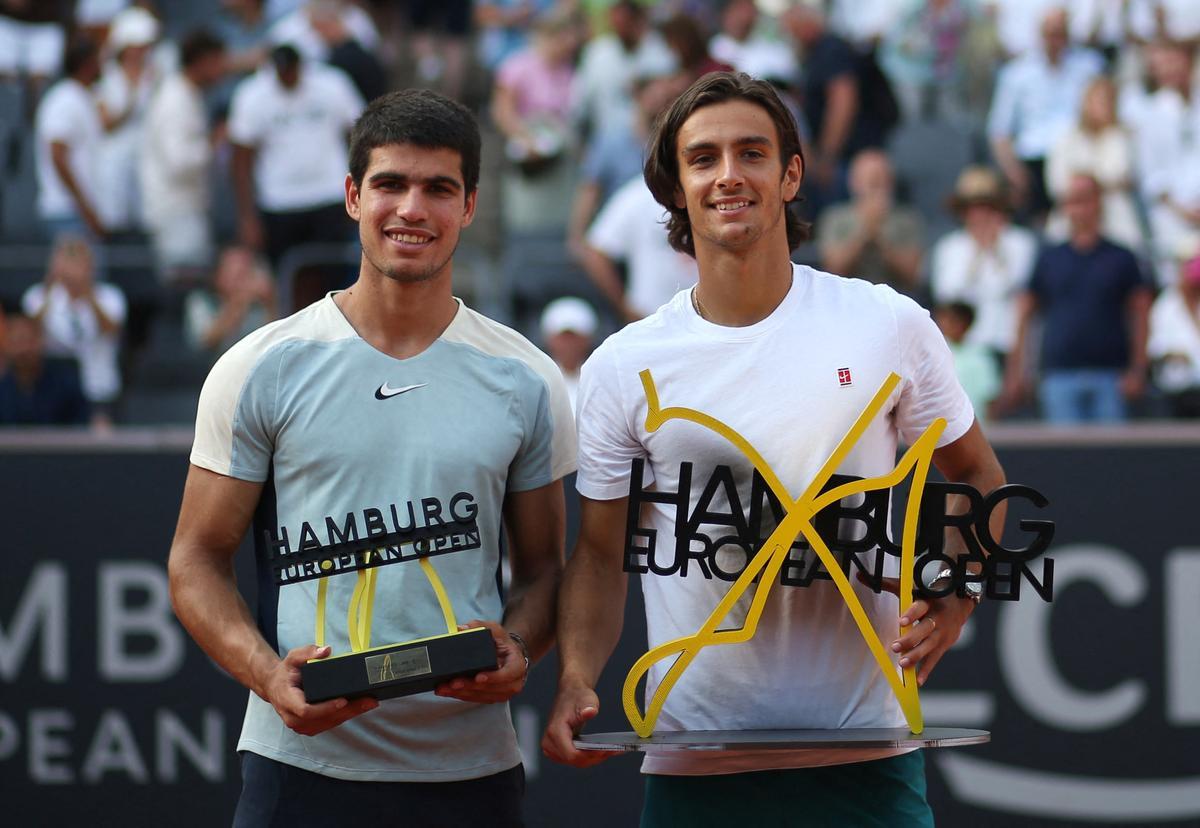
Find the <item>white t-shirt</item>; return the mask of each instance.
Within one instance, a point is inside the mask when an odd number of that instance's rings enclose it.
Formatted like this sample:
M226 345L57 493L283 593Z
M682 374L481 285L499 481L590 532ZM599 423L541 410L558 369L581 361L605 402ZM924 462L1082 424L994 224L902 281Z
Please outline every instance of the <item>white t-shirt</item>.
M1031 276L1037 253L1037 238L1026 229L1011 225L1002 229L995 248L984 251L965 230L959 229L945 236L935 244L931 256L930 285L934 299L939 303L961 301L972 305L976 312L975 321L967 335L967 342L986 346L1007 354L1014 345L1016 330L1015 298Z
M1175 358L1170 365L1163 365L1157 376L1158 384L1168 392L1175 392L1200 385L1200 322L1188 307L1177 286L1162 291L1155 301L1150 314L1147 352L1152 360L1163 360L1169 357Z
M698 277L697 263L692 257L674 250L668 243L665 222L668 214L656 201L640 176L621 186L600 211L587 234L587 243L611 258L625 261L628 269L627 301L632 308L643 315L649 315L669 300L680 290L694 285Z
M344 181L348 166L347 135L364 107L362 99L350 80L341 70L312 62L302 62L298 85L290 90L281 85L273 66L268 65L238 85L234 93L228 127L232 143L256 148L255 183L258 205L267 211L291 211L304 210L341 202L344 197Z
M175 217L201 215L207 211L209 203L209 167L212 155L209 137L208 119L201 90L180 73L166 78L152 98L146 116L140 171L141 193L145 224L150 227L162 227Z
M22 297L22 309L26 315L35 316L48 301L49 305L43 318L47 353L56 356L74 357L78 362L84 395L92 402L109 402L117 397L122 387L118 360L120 333L107 334L102 331L95 313L86 299L72 299L63 286L56 284L47 292L44 282L30 287ZM120 326L125 322L127 307L123 292L117 286L97 282L94 287L96 301L105 314Z
M308 9L300 8L283 17L271 26L267 33L267 39L272 45L291 44L305 58L315 61L327 61L331 51L330 44L313 28ZM340 21L351 38L369 52L374 52L379 46L379 32L370 16L364 9L352 4L346 4L338 12Z
M762 455L794 498L801 494L892 370L902 377L901 384L838 472L867 477L892 470L898 442L913 442L937 416L949 420L939 445L957 440L973 423L973 410L957 380L949 349L925 310L889 288L796 266L791 290L767 319L742 328L716 326L698 317L685 290L650 318L631 324L605 341L583 367L578 405L579 457L578 491L586 497L605 501L629 495L632 460L646 460L642 483L662 493L679 492L681 463L691 463L690 517L719 466L729 466L740 503L731 508L728 487L718 486L707 515L729 514L728 523L755 520L751 497L752 466L736 448L713 432L690 422L669 421L653 434L645 429L647 405L638 372L651 369L661 407L685 406L713 416L742 434ZM832 581L814 580L807 588L774 584L754 638L747 643L703 648L668 696L658 722L658 730L788 729L904 726L900 707ZM650 647L697 632L731 584L706 577L693 561L687 575L642 575ZM864 761L901 751L847 752L814 751L708 757L692 753L646 758L644 773L707 774ZM644 505L639 524L655 533L659 566L673 557L678 522L673 504ZM854 587L882 641L891 642L898 634L898 600L856 583ZM741 572L747 555L733 543L719 545L715 558L726 572ZM752 589L738 601L721 628L740 626L752 596ZM695 531L715 540L738 532L703 518ZM653 666L647 680L648 695L658 686L671 660ZM765 506L759 538L768 536L775 523Z
M638 77L659 76L669 74L676 68L674 55L655 31L647 31L633 52L627 52L615 35L604 35L590 41L585 47L573 82L572 109L576 116L587 120L592 130L620 128L631 124L635 107L632 91L633 81Z
M50 149L51 143L60 142L69 146L69 164L78 184L92 208L97 209L97 183L99 164L99 149L103 136L103 130L97 106L88 89L71 77L57 83L47 91L37 111L35 122L36 145L35 150L38 187L38 213L43 218L67 218L77 214L77 206L53 165Z

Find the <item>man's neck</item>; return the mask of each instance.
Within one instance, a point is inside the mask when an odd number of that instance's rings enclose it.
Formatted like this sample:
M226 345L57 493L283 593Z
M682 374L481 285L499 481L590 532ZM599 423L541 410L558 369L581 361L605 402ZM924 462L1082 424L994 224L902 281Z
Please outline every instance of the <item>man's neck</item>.
M449 265L444 273L434 279L418 282L402 282L380 275L364 260L358 282L335 297L335 302L350 324L363 339L374 348L397 359L406 359L422 353L444 332L456 315L459 306L452 295Z
M1073 230L1070 235L1069 240L1071 246L1075 249L1082 252L1088 252L1094 249L1099 243L1101 239L1101 235L1098 228L1089 228L1087 229Z
M694 297L697 311L709 322L728 327L746 327L766 319L786 297L792 282L792 264L785 242L771 246L772 253L764 255L753 251L732 251L720 248L697 246L700 279Z

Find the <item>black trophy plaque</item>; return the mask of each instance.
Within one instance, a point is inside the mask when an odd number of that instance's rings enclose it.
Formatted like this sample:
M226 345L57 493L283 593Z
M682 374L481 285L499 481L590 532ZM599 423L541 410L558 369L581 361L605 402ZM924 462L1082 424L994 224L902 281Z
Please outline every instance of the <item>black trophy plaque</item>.
M498 666L495 647L489 629L482 627L310 661L301 667L302 684L308 703L316 703L335 698L373 697L380 700L430 691L440 684L460 676L473 676L482 671L494 670Z

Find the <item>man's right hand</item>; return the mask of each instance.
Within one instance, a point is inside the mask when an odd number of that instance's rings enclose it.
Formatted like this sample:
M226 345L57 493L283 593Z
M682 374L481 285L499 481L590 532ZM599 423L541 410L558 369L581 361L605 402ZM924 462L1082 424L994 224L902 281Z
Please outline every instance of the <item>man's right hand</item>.
M542 741L542 749L545 755L557 762L580 768L593 766L619 752L611 751L580 751L573 745L573 739L585 723L597 715L599 708L598 698L593 689L584 686L572 687L560 686L548 722Z
M331 648L309 645L291 650L264 679L260 695L273 706L287 727L301 735L312 736L338 726L348 720L378 707L380 702L372 698L357 699L352 701L342 698L311 704L306 701L301 685L300 667L309 660L315 658L324 658L330 655Z
M257 214L248 211L239 221L238 232L239 241L245 246L257 252L263 249L265 241L265 235L261 220Z

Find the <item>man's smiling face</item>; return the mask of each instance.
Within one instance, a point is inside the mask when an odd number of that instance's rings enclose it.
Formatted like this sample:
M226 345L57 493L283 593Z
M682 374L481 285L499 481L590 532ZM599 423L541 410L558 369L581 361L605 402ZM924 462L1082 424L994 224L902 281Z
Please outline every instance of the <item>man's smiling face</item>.
M773 232L787 233L784 218L785 204L796 196L802 176L799 156L785 160L781 158L777 130L769 113L759 105L746 100L731 100L699 108L691 114L680 129L676 140L679 183L676 205L687 210L693 238L698 248L707 245L730 249L746 249Z
M346 195L347 212L359 223L359 233L364 255L372 267L383 276L401 282L417 282L435 279L447 270L462 231L473 220L477 193L465 194L460 153L452 149L421 147L409 144L390 144L372 149L361 186L356 186L351 177L347 176Z

